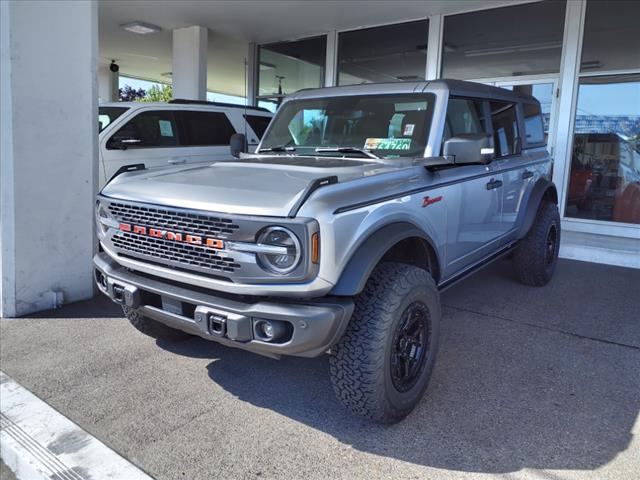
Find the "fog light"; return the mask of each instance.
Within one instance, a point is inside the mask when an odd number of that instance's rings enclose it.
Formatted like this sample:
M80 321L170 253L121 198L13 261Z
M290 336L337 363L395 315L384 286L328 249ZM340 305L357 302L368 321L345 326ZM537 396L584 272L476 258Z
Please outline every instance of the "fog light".
M268 342L275 342L283 338L287 332L287 322L285 322L274 320L258 319L254 321L254 335L256 339Z
M266 338L271 339L273 338L274 334L274 327L272 323L270 322L263 322L262 325L262 329L264 334Z

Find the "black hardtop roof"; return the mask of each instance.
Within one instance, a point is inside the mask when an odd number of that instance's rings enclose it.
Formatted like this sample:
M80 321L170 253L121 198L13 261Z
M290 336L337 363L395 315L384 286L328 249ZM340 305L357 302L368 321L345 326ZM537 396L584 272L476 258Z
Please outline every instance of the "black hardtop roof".
M514 101L535 102L539 101L533 96L512 91L507 89L475 82L452 79L443 79L429 82L432 85L437 82L441 82L445 84L449 90L451 95L503 99L509 99Z
M251 111L256 111L268 113L272 113L267 109L263 107L251 106L247 106L238 104L234 104L222 102L215 102L202 100L180 99L172 99L167 103L174 104L183 104L208 105L227 108L231 108L244 110Z
M516 102L539 103L535 97L505 89L476 82L452 79L439 79L431 81L418 81L374 83L307 89L303 89L289 95L288 99L295 99L372 94L419 93L425 91L443 89L449 90L449 95L492 99Z

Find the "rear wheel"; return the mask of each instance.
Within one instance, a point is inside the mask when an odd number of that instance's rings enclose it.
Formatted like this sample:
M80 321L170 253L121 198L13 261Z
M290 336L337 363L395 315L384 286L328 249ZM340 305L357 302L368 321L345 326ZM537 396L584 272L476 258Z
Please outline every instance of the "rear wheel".
M137 310L123 305L123 312L131 324L139 331L147 335L157 339L161 339L171 341L181 341L193 337L187 333L167 326L157 321L143 315Z
M396 422L410 413L419 402L427 386L435 360L438 345L439 329L441 314L438 290L433 279L427 271L409 265L394 263L383 263L374 270L363 291L357 298L354 314L342 339L332 350L330 361L330 374L335 393L342 403L355 414L383 423Z
M513 263L516 275L523 284L534 286L544 286L549 282L555 270L559 250L561 230L558 208L554 203L546 202L540 207L535 221L529 232L516 249L513 259Z

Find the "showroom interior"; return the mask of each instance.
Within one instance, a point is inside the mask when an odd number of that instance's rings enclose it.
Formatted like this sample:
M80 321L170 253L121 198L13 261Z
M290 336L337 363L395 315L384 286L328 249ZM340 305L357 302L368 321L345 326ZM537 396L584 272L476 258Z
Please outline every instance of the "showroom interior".
M118 88L125 78L172 84L174 97L202 100L220 95L276 111L284 96L301 89L379 82L411 81L450 78L476 81L531 94L541 101L549 150L554 159L553 179L558 188L563 234L561 257L640 268L640 54L637 37L640 2L619 0L455 1L341 2L296 2L278 1L228 2L165 2L161 8L145 1L53 2L2 2L1 140L1 316L18 316L94 296L91 259L95 249L93 210L97 180L97 103L117 100Z

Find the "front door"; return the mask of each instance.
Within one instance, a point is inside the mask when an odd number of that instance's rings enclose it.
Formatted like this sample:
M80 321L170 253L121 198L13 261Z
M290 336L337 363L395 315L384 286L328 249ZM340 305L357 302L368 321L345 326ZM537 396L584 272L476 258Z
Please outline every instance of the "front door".
M493 162L488 164L463 165L440 172L441 180L453 184L447 187L447 247L446 252L447 266L445 275L451 275L478 261L495 249L496 244L503 233L501 221L502 188L502 175L496 171L496 166ZM448 102L443 139L443 144L452 137L470 134L484 134L489 135L490 127L487 102L475 99L451 97Z

